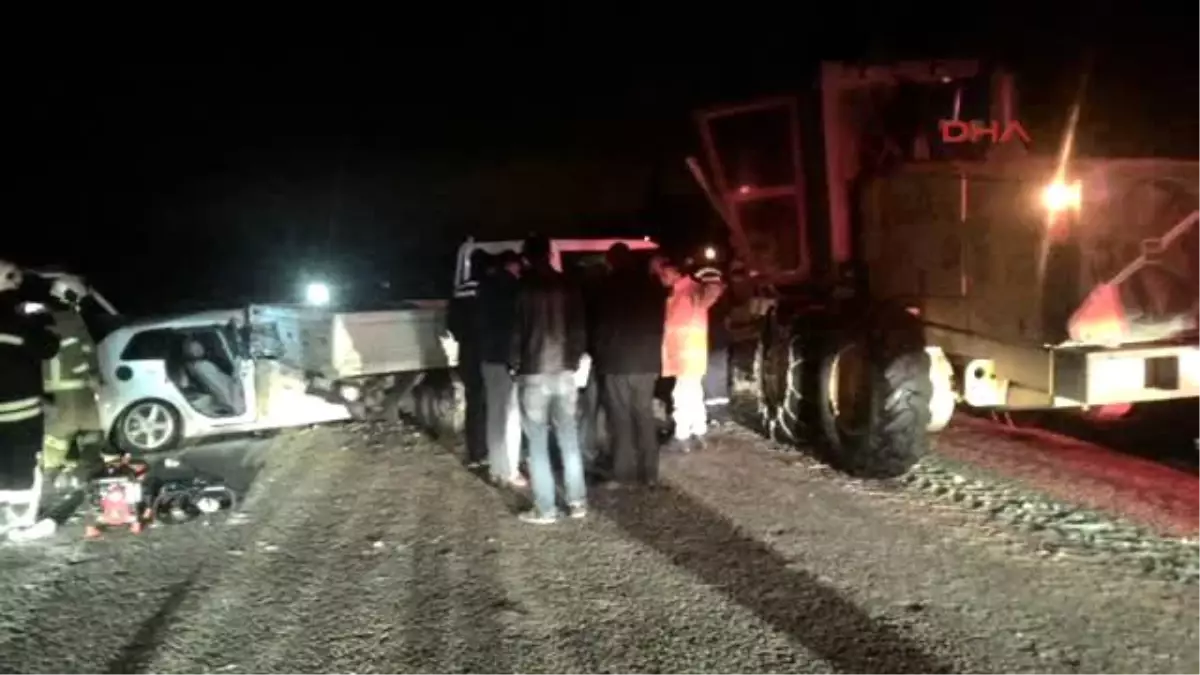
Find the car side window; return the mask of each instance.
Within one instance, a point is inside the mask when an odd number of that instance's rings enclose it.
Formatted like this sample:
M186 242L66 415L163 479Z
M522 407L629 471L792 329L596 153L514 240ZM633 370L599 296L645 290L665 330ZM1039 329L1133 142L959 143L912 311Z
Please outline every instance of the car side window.
M169 355L174 335L170 329L149 329L133 336L120 355L120 360L166 360Z

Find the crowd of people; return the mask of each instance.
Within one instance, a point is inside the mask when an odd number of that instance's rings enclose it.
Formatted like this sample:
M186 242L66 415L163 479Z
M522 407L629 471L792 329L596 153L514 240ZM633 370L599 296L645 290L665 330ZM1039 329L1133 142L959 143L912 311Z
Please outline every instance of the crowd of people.
M499 485L531 490L533 507L519 516L528 523L552 523L564 515L577 518L587 515L587 472L602 475L610 486L654 486L658 483L660 444L654 408L659 382L671 382L672 431L666 450L686 452L703 447L708 422L704 380L709 371L709 313L725 289L721 279L685 273L680 263L661 255L642 261L622 242L607 250L604 275L595 283L585 284L554 268L550 240L534 235L525 241L520 254L508 250L494 257L477 250L471 261L474 300L454 305L450 328L460 345L459 366L466 393L466 457L471 466L486 467L491 479ZM596 409L605 411L608 447L597 453ZM565 510L561 508L550 442L551 433L557 446Z

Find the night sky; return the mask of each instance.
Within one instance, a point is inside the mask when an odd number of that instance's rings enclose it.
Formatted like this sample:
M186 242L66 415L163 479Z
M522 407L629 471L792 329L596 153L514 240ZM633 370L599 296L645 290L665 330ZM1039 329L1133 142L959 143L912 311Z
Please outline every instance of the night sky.
M0 254L26 264L59 264L84 273L122 308L146 312L185 303L232 304L250 298L283 300L305 272L390 279L401 295L445 294L451 273L449 257L464 235L519 236L534 228L556 235L650 234L713 223L683 167L683 157L696 150L690 112L698 106L763 94L809 92L818 60L966 57L1004 60L1018 72L1023 119L1036 128L1059 129L1088 51L1095 59L1083 130L1084 150L1101 154L1197 156L1197 8L1195 3L1042 3L1029 10L992 3L985 16L945 3L842 7L780 5L762 21L748 5L727 5L730 16L694 4L669 15L579 16L483 18L464 8L459 18L366 21L308 31L190 29L70 38L9 63L9 89L18 122L10 122L9 155L18 176L9 182L12 209Z

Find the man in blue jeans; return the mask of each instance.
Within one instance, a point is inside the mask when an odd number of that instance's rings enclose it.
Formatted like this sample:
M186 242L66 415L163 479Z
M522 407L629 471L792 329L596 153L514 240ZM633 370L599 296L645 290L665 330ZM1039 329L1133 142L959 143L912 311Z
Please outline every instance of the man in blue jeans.
M560 516L556 498L557 487L549 447L549 425L553 425L562 465L564 495L570 517L586 516L586 488L576 422L577 390L575 375L586 348L586 331L582 294L564 276L552 268L550 241L542 236L533 236L525 241L522 252L528 264L517 294L509 363L517 378L523 430L528 443L527 463L535 507L519 516L527 523L546 524L555 522Z

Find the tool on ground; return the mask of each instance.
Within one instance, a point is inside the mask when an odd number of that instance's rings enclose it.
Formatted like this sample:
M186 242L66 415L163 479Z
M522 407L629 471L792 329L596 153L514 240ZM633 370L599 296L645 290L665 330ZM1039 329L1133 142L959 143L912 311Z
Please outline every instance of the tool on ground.
M117 527L124 527L134 534L140 533L152 516L152 512L146 508L144 481L150 467L146 462L134 459L126 453L114 461L105 464L99 475L92 482L92 512L85 527L85 538L98 538L106 530Z

